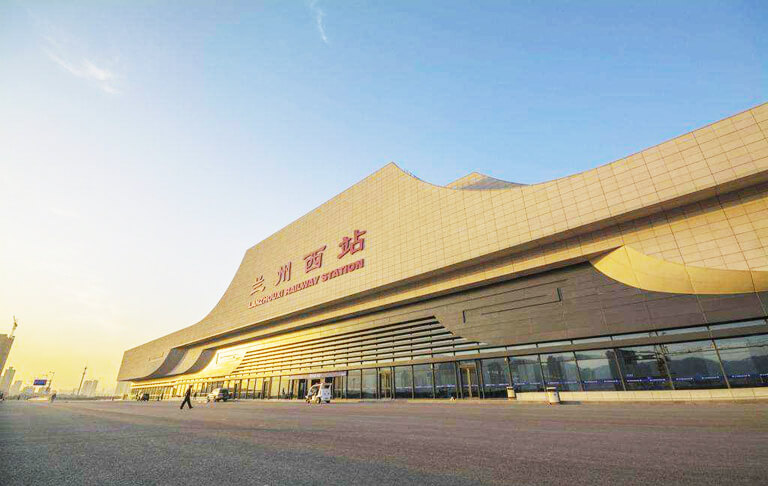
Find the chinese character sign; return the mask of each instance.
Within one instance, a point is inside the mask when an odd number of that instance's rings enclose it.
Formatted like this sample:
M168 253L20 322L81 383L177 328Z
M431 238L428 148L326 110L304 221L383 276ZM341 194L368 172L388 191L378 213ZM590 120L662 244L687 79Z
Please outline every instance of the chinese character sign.
M345 236L339 244L338 246L341 248L341 252L337 258L341 258L347 254L353 254L363 250L364 248L365 239L361 237L366 234L366 230L354 230L354 235L352 238Z
M366 263L364 258L358 257L355 261L349 261L338 267L308 275L295 284L291 284L292 262L290 261L280 266L277 272L277 280L272 288L268 290L264 275L258 275L251 287L248 302L249 308L254 308L284 297L322 284L333 279L364 269ZM355 229L351 236L344 236L338 245L340 252L336 258L340 259L348 254L354 254L365 249L365 236L368 231ZM303 258L305 265L305 274L323 268L323 257L328 245L324 245L306 254ZM266 294L259 296L254 295L262 292ZM283 283L287 283L287 285L276 288Z
M282 282L286 282L290 280L291 276L291 261L286 264L281 266L278 272L278 280L275 284L275 287Z
M262 274L261 276L258 277L253 285L251 290L250 295L254 295L255 293L262 292L265 290L264 278Z
M320 248L304 256L305 264L305 274L312 270L317 269L322 267L322 263L323 253L327 247L327 245L325 245Z

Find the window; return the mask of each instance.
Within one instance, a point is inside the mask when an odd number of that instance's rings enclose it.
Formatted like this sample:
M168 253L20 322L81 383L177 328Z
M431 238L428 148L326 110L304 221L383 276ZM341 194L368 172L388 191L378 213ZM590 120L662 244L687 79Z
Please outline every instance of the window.
M400 366L395 368L395 372L394 376L395 380L395 398L412 398L413 380L412 370L410 366Z
M361 370L352 370L348 372L347 387L347 398L355 399L359 399L361 395Z
M571 345L571 341L569 340L565 340L561 341L554 341L542 343L539 343L538 347L543 348L541 347L545 347L564 346Z
M608 336L600 336L602 337L587 338L577 339L573 339L572 342L574 345L579 344L587 344L591 343L600 342L610 341L612 337Z
M613 340L624 340L633 339L646 338L655 336L655 333L649 332L642 332L638 333L634 333L611 336Z
M417 398L433 398L433 378L431 366L430 364L423 364L421 365L414 365L413 368L414 396Z
M668 375L666 364L662 356L657 353L654 346L636 346L638 347L617 348L616 352L620 368L625 380L627 390L665 390L671 388Z
M614 351L611 349L607 350L583 351L575 351L576 357L582 384L585 391L621 391L624 389L622 385L621 375L617 365Z
M507 349L510 350L521 350L535 348L538 346L534 343L535 344L528 344L520 345L508 346Z
M491 348L486 348L481 350L482 353L503 352L507 349L504 347L495 347Z
M447 398L456 397L456 379L455 362L449 362L447 363L437 363L434 365L435 375L435 390L436 398Z
M344 398L344 393L346 381L347 376L337 376L333 378L333 397L339 399Z
M659 350L664 354L672 381L675 389L704 388L725 388L726 384L718 358L711 340L659 345Z
M768 386L768 335L759 335L736 338L722 339L715 340L724 369L731 387L745 387Z
M510 384L509 368L505 358L494 358L481 360L482 371L484 387L484 394L486 398L502 398L506 397L506 389Z
M553 386L562 391L580 391L581 387L579 377L578 370L574 356L572 352L563 353L545 354L540 355L544 380L547 386Z
M365 399L377 398L377 370L372 368L373 369L366 369L362 370L362 398Z
M537 356L533 356L519 357L513 357L509 358L509 362L511 370L513 385L516 392L527 392L540 391L544 390L540 364Z
M766 320L762 319L757 319L759 320L754 320L738 322L719 324L709 326L710 330L714 331L722 329L726 329L746 327L762 325L766 325Z
M688 333L699 332L705 332L709 329L705 326L699 326L697 327L692 327L680 329L672 329L660 330L655 333L659 336L672 335Z

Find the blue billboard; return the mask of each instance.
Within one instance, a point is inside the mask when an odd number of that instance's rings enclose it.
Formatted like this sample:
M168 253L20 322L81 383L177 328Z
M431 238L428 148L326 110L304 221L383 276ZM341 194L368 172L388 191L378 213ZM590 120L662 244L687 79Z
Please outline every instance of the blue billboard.
M43 386L47 385L48 380L46 379L35 379L33 383L33 386Z

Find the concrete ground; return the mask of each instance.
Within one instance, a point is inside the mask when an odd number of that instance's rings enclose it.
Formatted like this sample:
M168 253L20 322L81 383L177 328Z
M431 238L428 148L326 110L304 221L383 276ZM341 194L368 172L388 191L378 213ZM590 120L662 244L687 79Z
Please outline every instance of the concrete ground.
M729 484L768 484L768 403L522 405L500 401L427 403L337 403L310 406L302 403L247 401L195 405L194 410L179 411L179 402L73 402L39 403L8 401L0 404L0 483L4 485L65 484L244 484L267 485L298 484L355 484L440 485L483 484Z

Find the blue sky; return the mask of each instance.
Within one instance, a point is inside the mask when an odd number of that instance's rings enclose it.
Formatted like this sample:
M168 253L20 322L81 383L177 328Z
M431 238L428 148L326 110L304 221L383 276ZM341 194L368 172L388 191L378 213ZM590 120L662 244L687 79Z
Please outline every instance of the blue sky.
M5 0L0 5L0 326L20 317L19 339L10 361L25 379L54 367L64 384L76 383L85 361L103 381L113 381L123 350L195 322L214 306L233 274L246 249L392 160L429 183L444 184L475 170L506 180L525 183L540 182L603 164L768 100L768 2L409 2L276 1L270 2L24 2Z

